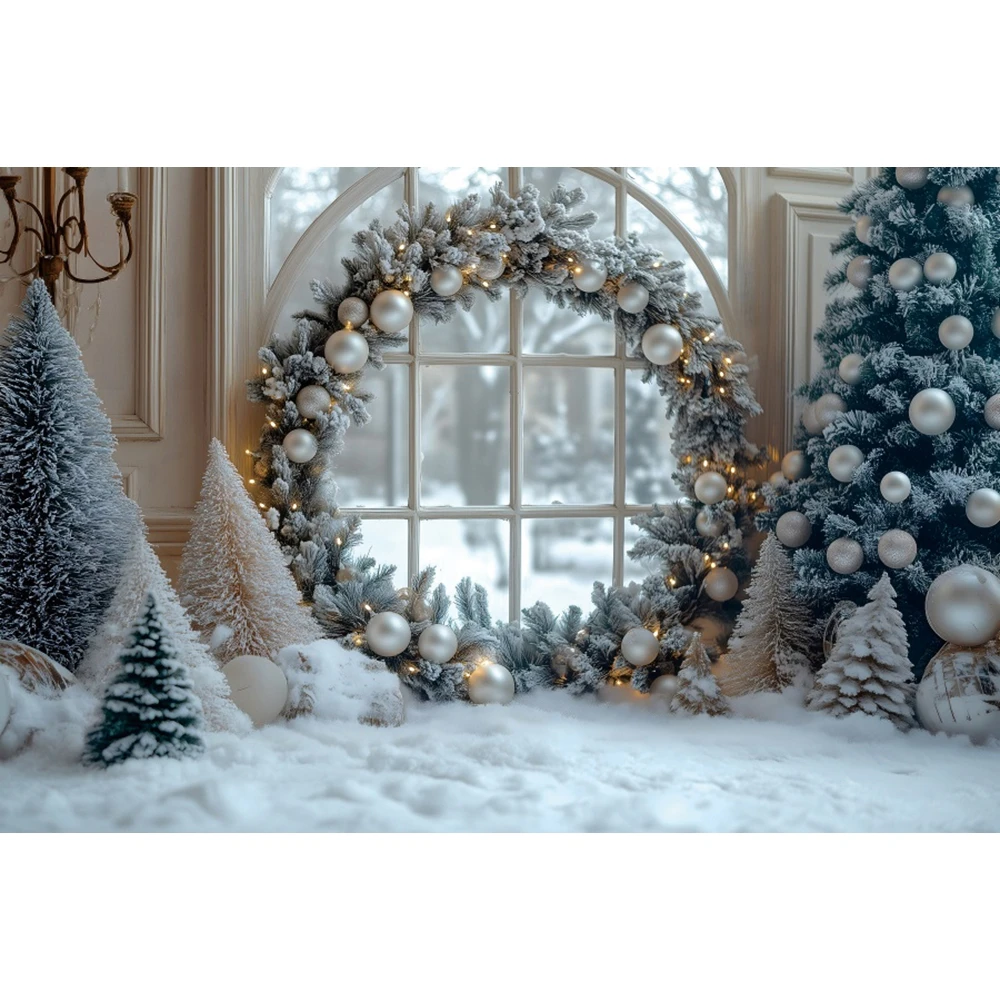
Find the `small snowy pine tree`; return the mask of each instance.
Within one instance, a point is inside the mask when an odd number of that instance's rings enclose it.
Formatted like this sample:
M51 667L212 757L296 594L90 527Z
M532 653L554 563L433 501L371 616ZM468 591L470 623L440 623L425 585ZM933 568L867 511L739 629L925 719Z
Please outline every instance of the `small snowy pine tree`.
M284 646L307 644L324 636L321 629L305 606L277 542L254 505L221 442L214 438L209 447L208 462L190 536L183 554L180 572L180 596L192 619L206 638L220 624L232 630L232 635L213 651L224 662L238 655L274 656Z
M717 682L711 671L711 662L699 633L695 633L690 642L678 675L678 689L671 703L671 710L692 714L728 715L730 711L727 700L721 693Z
M181 758L200 754L205 748L199 733L202 727L201 704L192 691L187 669L178 657L172 638L163 621L154 596L149 594L140 620L136 624L120 660L120 670L108 687L103 700L101 722L88 734L84 754L85 763L106 766L133 758L166 757Z
M910 728L914 723L913 709L914 685L912 666L907 654L907 633L903 618L895 603L896 594L886 572L868 593L869 601L841 624L833 650L818 674L807 700L808 707L838 716L858 711L889 719L901 729Z

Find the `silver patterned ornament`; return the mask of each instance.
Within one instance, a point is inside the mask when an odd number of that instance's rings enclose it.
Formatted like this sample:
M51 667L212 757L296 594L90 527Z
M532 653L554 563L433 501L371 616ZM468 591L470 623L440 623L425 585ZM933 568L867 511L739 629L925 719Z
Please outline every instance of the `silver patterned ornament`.
M649 690L651 696L660 700L669 706L677 692L679 685L679 681L677 676L673 674L661 674L652 681Z
M801 418L803 427L808 434L814 436L822 433L822 428L815 411L815 403L809 403L803 409Z
M840 396L834 393L825 393L813 403L815 419L821 431L834 421L838 415L846 411L846 404Z
M282 445L289 459L296 463L305 463L311 461L318 452L318 442L315 436L309 431L303 428L297 428L288 432L283 438Z
M373 615L367 625L365 633L366 641L370 649L379 656L390 657L398 655L404 651L410 643L411 637L410 625L403 616L391 611L383 611Z
M335 332L327 339L324 349L324 357L333 370L341 374L350 374L361 370L369 359L369 347L367 339L361 334L352 330L344 329Z
M426 621L431 619L433 615L433 610L429 603L422 597L416 597L413 601L410 610L413 621Z
M633 314L641 313L647 306L649 299L649 291L641 284L637 282L626 282L620 288L617 295L617 301L619 308L628 313Z
M833 571L842 575L846 575L856 572L862 565L864 561L864 554L861 545L854 539L843 537L835 540L828 545L826 552L827 563Z
M700 474L694 482L694 490L696 498L701 502L707 504L714 504L722 501L726 497L728 485L725 478L720 473L713 471L707 471Z
M900 569L910 565L917 557L917 542L910 533L900 529L891 529L881 535L878 542L878 554L882 563L889 568Z
M982 488L973 492L968 499L966 505L966 516L973 525L983 528L990 528L1000 523L1000 493L992 489Z
M872 262L870 257L863 255L854 257L850 260L846 268L846 277L849 283L856 288L860 289L864 289L870 281L872 274Z
M990 397L984 406L984 418L987 424L993 429L1000 429L1000 393Z
M938 192L936 200L940 203L952 206L967 206L975 203L975 195L971 188L967 185L960 185L942 187Z
M378 293L372 302L370 309L370 320L380 330L387 333L396 333L405 329L409 324L413 316L413 306L409 297L403 292L393 289L387 289Z
M929 624L936 634L946 642L972 647L981 645L992 640L1000 630L1000 580L992 573L982 568L968 564L962 564L941 574L931 584L925 597L925 613Z
M833 450L828 459L828 470L835 480L842 483L850 483L858 470L864 462L864 455L859 448L853 445L841 445Z
M696 530L704 537L717 537L722 534L725 529L725 523L721 520L717 520L712 518L707 510L703 509L696 514L695 521Z
M808 541L812 532L812 524L804 514L798 511L788 511L780 516L775 527L775 533L779 541L788 548L799 548Z
M895 169L895 177L898 184L902 187L908 190L916 190L925 186L928 180L929 174L929 168L923 167L900 167Z
M928 388L918 392L911 400L908 412L910 422L920 433L930 436L936 436L946 432L953 425L956 415L955 403L946 392L938 388Z
M649 665L659 657L660 651L659 639L649 630L638 626L628 630L623 637L621 643L621 652L623 657L634 666L640 667Z
M957 273L957 262L951 254L943 252L937 252L928 256L923 267L923 273L927 280L933 284L941 284L946 283L954 279Z
M865 359L864 356L858 353L850 353L841 360L838 367L838 373L841 379L849 385L855 385L859 383L862 377L861 370Z
M829 658L837 639L841 624L857 610L857 605L850 600L837 602L825 623L823 633L823 650L825 659Z
M909 478L901 471L891 471L883 476L880 482L880 492L883 498L888 502L895 504L903 503L909 497L911 490L911 484Z
M942 345L949 350L962 350L972 342L974 335L974 329L970 320L966 317L959 315L952 315L945 318L940 324L938 330L938 338Z
M665 323L658 323L651 326L644 332L641 343L642 353L650 363L658 365L669 365L676 361L683 351L684 343L682 335L676 327Z
M801 450L796 449L788 452L783 458L781 464L781 471L786 480L790 482L794 482L804 477L808 471L808 462L806 456Z
M338 307L337 314L338 320L346 326L359 327L367 321L369 313L367 304L360 298L352 296L343 300Z
M426 661L443 664L451 661L457 651L458 641L456 634L451 628L443 624L433 624L428 626L421 632L418 642L418 653Z
M915 705L917 716L922 726L931 732L966 736L974 743L982 743L1000 736L1000 663L994 643L970 648L947 644L931 659L916 690Z
M906 292L910 291L919 285L923 277L923 270L918 262L911 258L901 258L891 265L888 272L888 279L891 286L898 291Z
M505 264L501 259L493 257L484 257L479 259L476 269L476 273L484 280L494 280L502 274L505 268Z
M862 243L866 245L871 245L870 238L870 231L872 223L871 217L867 215L862 215L857 220L855 226L855 231L857 239Z
M431 272L430 283L433 291L438 295L444 298L450 297L461 291L464 283L464 276L458 267L446 263L435 266Z
M329 411L332 400L329 392L322 386L314 384L305 386L299 390L295 397L295 404L301 416L306 419L316 419Z
M586 260L578 260L572 268L572 279L575 286L581 291L591 293L599 291L607 281L607 271L600 262L594 262Z
M470 701L476 704L497 704L506 705L513 700L515 693L515 683L512 675L506 667L500 664L488 661L479 664L472 670L467 679L467 684Z
M716 567L708 572L704 579L704 590L712 600L723 603L731 599L736 595L739 585L738 577L727 567Z

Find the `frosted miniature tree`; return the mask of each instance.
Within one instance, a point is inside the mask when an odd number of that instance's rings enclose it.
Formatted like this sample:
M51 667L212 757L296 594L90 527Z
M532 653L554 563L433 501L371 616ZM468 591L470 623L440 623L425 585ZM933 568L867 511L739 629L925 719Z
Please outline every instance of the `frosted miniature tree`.
M206 636L222 625L232 633L214 651L223 662L239 655L272 656L285 646L305 644L322 637L322 630L304 605L279 546L244 487L221 442L214 438L209 447L208 462L188 544L184 548L180 574L180 597L196 627Z
M807 701L808 707L838 716L860 712L889 719L904 730L914 724L913 708L914 682L911 663L907 655L908 642L905 624L895 602L896 594L886 572L868 593L869 601L840 625L836 642L828 659L819 672Z
M671 710L692 714L727 715L730 710L727 701L720 691L717 681L711 671L711 662L699 633L695 633L690 642L678 675L679 687L671 703Z
M187 668L179 658L171 636L158 609L155 597L151 593L146 600L142 616L135 625L120 659L120 669L109 685L103 699L101 721L87 736L84 757L86 763L105 766L136 758L164 757L181 758L201 754L205 748L200 735L203 723L201 704L192 691Z
M776 691L807 678L810 670L809 650L815 640L816 626L807 604L793 592L797 577L785 549L773 534L769 533L763 543L729 647L727 661L733 665L724 683L728 696L736 696L764 690Z
M91 639L78 672L80 679L99 695L119 668L119 658L128 640L133 623L139 619L149 594L154 596L165 626L171 634L178 657L188 669L193 691L201 700L206 726L209 730L247 734L252 728L251 719L233 703L228 682L208 648L195 633L190 621L146 536L145 528L138 517L133 539L127 547L118 585L102 625Z
M22 306L23 318L12 320L0 353L0 636L37 648L75 672L90 637L100 625L115 588L122 556L121 541L130 531L137 511L125 496L113 456L115 442L108 419L83 364L80 349L61 323L42 280L30 284Z

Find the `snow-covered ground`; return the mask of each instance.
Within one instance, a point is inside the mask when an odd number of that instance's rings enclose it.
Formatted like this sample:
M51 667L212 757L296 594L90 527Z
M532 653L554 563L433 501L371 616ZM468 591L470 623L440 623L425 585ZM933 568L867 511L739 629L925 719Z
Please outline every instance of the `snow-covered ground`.
M245 737L209 734L207 754L192 761L132 761L101 772L82 768L77 761L84 731L73 711L35 736L32 747L0 765L0 831L155 830L248 831L1000 831L1000 748L922 732L898 734L890 724L865 718L838 720L802 710L789 696L765 695L740 700L740 718L671 717L651 704L604 704L555 692L538 692L507 707L411 704L402 728L382 729L306 718L270 726Z

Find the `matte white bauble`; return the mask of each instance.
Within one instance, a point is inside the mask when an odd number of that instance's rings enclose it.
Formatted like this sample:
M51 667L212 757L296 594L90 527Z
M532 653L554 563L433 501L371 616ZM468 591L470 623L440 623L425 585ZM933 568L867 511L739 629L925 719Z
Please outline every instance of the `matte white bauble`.
M864 562L864 554L861 545L854 539L843 537L835 540L828 545L826 552L827 563L833 571L839 574L846 575L856 572Z
M642 353L650 363L658 365L669 365L676 361L681 355L684 345L683 337L677 328L669 324L658 323L649 327L643 335L641 345Z
M855 227L856 237L862 243L866 245L871 245L870 240L870 231L872 223L871 217L867 215L863 215L858 218Z
M878 544L878 554L882 563L889 568L900 569L910 565L917 557L917 542L910 533L900 529L891 529L880 536Z
M966 514L969 521L977 527L990 528L1000 523L1000 493L992 489L982 488L973 492L968 499L966 505Z
M312 460L318 452L318 442L315 436L309 431L303 428L297 428L288 432L283 438L282 445L289 459L296 463L306 463Z
M973 190L967 185L941 187L937 195L937 202L952 206L967 206L975 203L975 196Z
M370 309L370 320L379 330L389 333L397 333L407 328L413 316L413 306L409 297L400 290L388 289L378 293L372 303Z
M367 321L369 313L368 306L362 299L353 296L344 299L338 307L337 314L338 321L346 326L359 327Z
M995 338L1000 339L1000 308L994 312L991 322L991 331Z
M910 422L920 433L930 436L937 436L949 430L955 420L956 412L954 402L946 392L937 388L929 388L919 391L911 400L908 412Z
M454 631L445 624L432 624L424 629L421 633L418 642L418 653L425 660L436 663L449 663L457 652L458 640Z
M803 409L801 418L803 427L809 435L817 435L822 432L822 428L815 411L815 403L809 403Z
M958 315L952 315L945 318L940 324L938 330L939 340L944 347L950 350L962 350L972 342L974 335L974 329L970 320L966 317Z
M925 598L925 614L931 627L944 641L963 646L979 646L993 639L1000 630L1000 580L992 573L978 566L963 564L941 574L930 585Z
M970 648L947 644L929 661L916 691L915 704L917 716L922 726L931 732L967 736L973 743L982 743L1000 736L1000 701L996 698L1000 686L1000 663L989 645Z
M654 662L660 654L660 648L659 641L650 630L639 627L635 627L628 630L623 637L621 643L621 651L624 658L633 665L639 667L646 666Z
M626 282L620 288L617 295L617 301L619 308L628 313L633 314L641 313L647 306L649 299L649 292L643 285L637 282Z
M673 674L661 674L652 681L649 690L651 696L664 702L669 706L677 692L679 688L679 681L677 676Z
M513 700L515 693L515 685L513 677L509 670L503 665L491 662L485 662L475 667L467 679L469 698L474 704L508 704Z
M903 473L899 471L891 471L883 476L880 482L880 492L883 498L888 502L895 504L903 503L909 497L911 490L911 484L909 478Z
M928 256L923 267L923 273L927 280L933 284L941 284L946 283L954 279L957 273L957 262L951 254L939 251Z
M2 733L8 722L11 716L13 708L13 696L7 675L7 671L0 671L0 733Z
M335 332L327 339L324 349L324 357L333 370L341 374L350 374L361 370L369 359L369 347L367 339L361 334L353 330L344 329Z
M902 187L908 190L916 190L925 186L928 180L929 172L929 168L923 167L900 167L895 169L895 177L898 184Z
M494 280L502 274L505 268L505 264L501 259L493 257L484 257L479 259L476 269L478 276L485 280Z
M989 398L984 406L984 418L987 424L993 429L1000 429L1000 393Z
M715 504L725 499L728 485L725 479L720 473L713 471L707 471L700 474L694 482L694 490L696 498L701 502L707 504Z
M856 353L852 353L845 356L840 362L838 368L838 372L841 379L849 385L855 385L859 383L861 379L861 369L865 359L863 355Z
M716 567L707 573L704 579L704 590L712 600L722 603L732 599L737 593L739 582L734 572L727 567Z
M284 672L272 661L263 657L251 655L243 655L235 658L224 665L222 671L229 683L233 703L249 716L255 726L260 727L275 721L284 710L288 697L288 684Z
M431 272L430 281L431 287L436 294L442 297L450 297L461 291L464 283L464 278L461 271L453 265L445 263L435 266Z
M825 393L813 403L815 417L821 431L834 421L838 415L846 411L846 404L840 396L834 393Z
M864 455L859 448L853 445L841 445L833 450L828 459L828 469L835 480L842 483L848 483L852 481L858 469L864 463Z
M862 255L852 258L849 262L846 268L846 278L851 285L859 289L864 289L870 280L872 275L872 262L870 257Z
M908 292L919 285L923 277L923 270L919 262L911 258L901 258L891 265L888 272L888 279L891 286L898 291Z
M306 419L316 419L329 411L332 400L329 392L322 386L313 384L305 386L295 395L295 404L301 416Z
M713 519L705 508L697 513L695 520L696 530L704 537L717 537L722 534L725 529L725 523L720 519Z
M812 532L812 524L804 514L798 511L788 511L780 516L776 525L775 532L778 539L782 544L790 548L800 547L808 541Z
M794 482L804 477L808 471L808 461L804 453L800 450L796 449L788 452L783 458L781 464L781 471L786 480L790 482Z
M383 611L373 615L369 621L365 633L366 641L371 650L381 657L397 656L407 648L411 639L410 625L402 615L391 611Z
M607 281L607 272L601 263L584 260L578 260L572 268L572 279L575 286L583 292L591 293L599 291Z
M776 489L780 489L789 484L788 482L780 471L774 471L768 478L769 484Z

